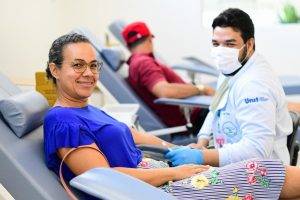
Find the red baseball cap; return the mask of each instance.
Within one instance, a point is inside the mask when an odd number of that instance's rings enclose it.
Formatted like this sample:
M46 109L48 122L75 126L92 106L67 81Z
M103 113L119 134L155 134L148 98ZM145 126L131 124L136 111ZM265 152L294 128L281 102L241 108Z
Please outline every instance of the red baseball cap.
M147 26L144 22L135 22L128 25L123 29L122 34L123 38L127 44L128 45L135 42L141 38L144 37L152 36L152 34Z

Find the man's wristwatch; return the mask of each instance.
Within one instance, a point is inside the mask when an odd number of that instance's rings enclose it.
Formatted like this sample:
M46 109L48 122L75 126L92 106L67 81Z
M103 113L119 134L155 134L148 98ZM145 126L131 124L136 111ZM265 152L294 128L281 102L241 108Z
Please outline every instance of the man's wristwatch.
M198 84L196 85L195 85L198 89L200 92L200 94L203 94L205 89L205 85L203 84Z

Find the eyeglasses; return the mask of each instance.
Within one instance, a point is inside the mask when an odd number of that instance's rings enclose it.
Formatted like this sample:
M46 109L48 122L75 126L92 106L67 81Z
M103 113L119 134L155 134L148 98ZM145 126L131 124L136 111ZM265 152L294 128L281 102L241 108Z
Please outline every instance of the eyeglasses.
M72 61L71 66L75 72L79 73L83 73L87 68L89 65L90 71L94 74L98 74L100 71L103 65L103 62L101 61L93 61L89 63L87 63L83 60L77 60L73 62Z

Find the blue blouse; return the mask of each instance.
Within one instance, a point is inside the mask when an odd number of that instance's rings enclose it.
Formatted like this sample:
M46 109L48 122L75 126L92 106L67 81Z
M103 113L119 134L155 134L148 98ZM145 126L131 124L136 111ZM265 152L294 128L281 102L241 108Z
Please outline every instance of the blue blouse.
M84 145L95 143L104 154L109 162L110 167L124 167L135 168L142 159L142 153L135 145L130 129L124 124L114 119L98 108L88 105L88 106L81 108L54 107L48 111L44 121L44 148L46 165L58 175L59 171L59 167L61 160L57 154L58 149L63 148L72 148ZM69 180L74 177L74 175L65 164L63 170L65 179Z

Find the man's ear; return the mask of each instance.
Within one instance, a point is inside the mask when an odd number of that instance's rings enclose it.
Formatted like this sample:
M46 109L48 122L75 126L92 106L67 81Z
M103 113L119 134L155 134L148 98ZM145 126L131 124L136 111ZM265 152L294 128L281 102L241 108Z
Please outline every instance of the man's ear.
M55 63L49 63L49 68L51 73L54 78L58 80L59 79L58 70L58 69Z
M254 50L255 43L255 39L254 38L250 38L248 41L248 49L251 48L251 50Z

